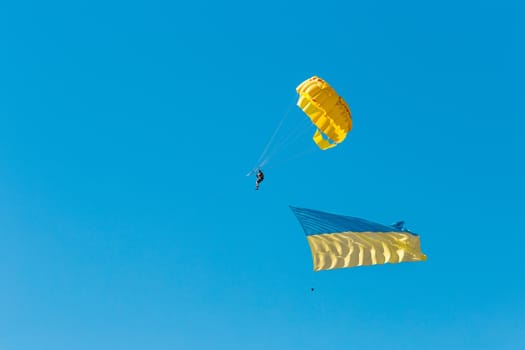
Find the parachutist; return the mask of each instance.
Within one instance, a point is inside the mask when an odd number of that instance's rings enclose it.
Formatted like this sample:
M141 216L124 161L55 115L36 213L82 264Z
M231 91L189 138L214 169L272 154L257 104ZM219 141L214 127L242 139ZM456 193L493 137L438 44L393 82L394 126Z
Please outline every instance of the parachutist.
M264 173L263 173L260 168L256 174L256 185L255 189L258 190L259 188L260 183L264 180Z

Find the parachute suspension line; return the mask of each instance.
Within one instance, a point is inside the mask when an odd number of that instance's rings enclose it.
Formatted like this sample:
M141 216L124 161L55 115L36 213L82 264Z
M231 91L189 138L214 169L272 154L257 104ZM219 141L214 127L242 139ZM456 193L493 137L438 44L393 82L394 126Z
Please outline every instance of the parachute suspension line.
M281 119L278 125L274 131L268 142L262 152L257 161L258 166L259 165L262 159L266 154L271 145L272 145L275 138L282 126L284 122L288 115L288 112L286 112L284 116Z
M305 131L308 131L308 122L306 118L302 118L292 130L292 131L285 136L272 150L261 163L266 164L276 155L284 151L298 139L304 136Z
M303 137L305 133L310 131L311 126L307 118L301 116L299 120L290 132L290 133L283 137L275 147L270 151L266 157L262 160L261 165L262 166L266 164L278 153L284 150L294 143L294 142Z
M274 166L277 165L281 165L289 163L291 161L302 157L313 153L318 151L318 149L312 147L311 149L301 152L299 152L291 156L281 160L275 161L277 162L272 163L272 166L270 166L270 168Z
M293 141L297 139L298 137L302 136L302 133L304 133L306 127L310 124L308 120L308 119L303 116L300 117L300 118L295 124L289 133L282 138L275 148L279 149L279 150L283 148L284 146L290 144L292 140Z
M257 169L262 167L268 161L264 162L263 160L266 156L270 149L274 144L276 138L284 123L288 117L292 109L295 104L295 97L292 103L288 106L287 110L282 117L273 133L258 159L255 166L254 165L253 169L246 175L249 176L257 170Z

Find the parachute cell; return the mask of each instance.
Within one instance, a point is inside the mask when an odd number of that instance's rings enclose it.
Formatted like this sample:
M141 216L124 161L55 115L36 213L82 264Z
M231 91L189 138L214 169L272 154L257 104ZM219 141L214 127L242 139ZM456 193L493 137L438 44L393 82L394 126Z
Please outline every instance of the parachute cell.
M296 90L299 95L297 106L303 110L317 128L315 133L313 139L320 149L325 150L333 147L342 142L352 127L351 111L348 105L342 97L338 95L334 89L329 84L319 77L315 76L306 80L299 85Z
M379 224L360 218L332 214L310 209L291 207L306 235L312 254L314 271L326 270L378 264L425 261L427 256L421 252L419 236L402 228L402 226L396 224L392 226Z

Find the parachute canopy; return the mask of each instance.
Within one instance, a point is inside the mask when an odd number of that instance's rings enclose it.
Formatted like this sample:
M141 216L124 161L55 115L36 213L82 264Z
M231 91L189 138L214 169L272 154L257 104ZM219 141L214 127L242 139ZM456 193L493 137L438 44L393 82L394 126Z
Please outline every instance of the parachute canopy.
M347 134L352 128L351 110L343 98L337 94L335 90L326 82L320 78L315 76L301 83L296 89L299 96L297 104L311 120L317 129L313 137L314 142L323 150L333 147L342 142L345 138Z
M379 224L359 218L332 214L310 209L291 207L306 235L312 254L314 271L327 270L359 266L392 263L423 261L428 257L421 252L419 236L402 228L401 221L393 226Z

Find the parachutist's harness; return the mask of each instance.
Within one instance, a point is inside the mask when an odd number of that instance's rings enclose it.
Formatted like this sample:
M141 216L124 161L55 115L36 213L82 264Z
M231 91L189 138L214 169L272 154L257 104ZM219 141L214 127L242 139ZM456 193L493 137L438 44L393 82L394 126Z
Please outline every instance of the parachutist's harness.
M264 179L264 174L262 172L258 172L260 173L257 173L257 181L256 179L257 183L258 183L262 182Z

